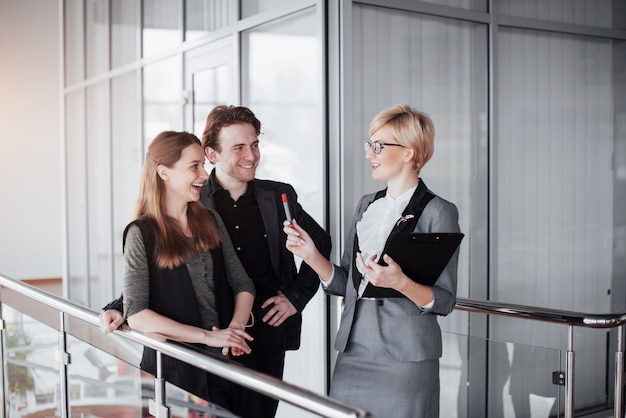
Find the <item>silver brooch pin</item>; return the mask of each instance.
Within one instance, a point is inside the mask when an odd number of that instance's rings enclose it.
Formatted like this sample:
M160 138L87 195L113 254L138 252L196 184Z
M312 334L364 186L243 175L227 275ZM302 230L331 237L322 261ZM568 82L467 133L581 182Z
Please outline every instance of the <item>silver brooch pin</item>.
M410 219L414 218L414 216L413 214L409 214L405 216L402 216L396 223L396 228L400 223L408 221Z

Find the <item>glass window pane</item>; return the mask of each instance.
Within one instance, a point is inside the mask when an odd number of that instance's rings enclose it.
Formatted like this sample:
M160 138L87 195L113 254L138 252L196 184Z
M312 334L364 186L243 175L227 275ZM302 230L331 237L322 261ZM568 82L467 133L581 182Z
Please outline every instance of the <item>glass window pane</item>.
M147 147L153 138L163 130L182 130L182 70L181 59L178 55L144 67L143 91L144 97L144 129L145 147Z
M442 5L459 8L487 12L487 4L488 0L421 0L430 3L434 3L440 5Z
M257 172L258 176L289 182L295 187L306 206L307 212L319 219L323 216L323 181L325 166L321 103L321 70L319 58L319 43L314 13L308 13L286 19L243 33L243 43L246 54L246 79L245 102L261 120L263 135L259 138L263 160Z
M87 78L93 77L109 70L109 58L108 0L88 0L86 3L85 22L86 58Z
M84 113L85 105L84 90L80 90L66 95L65 99L66 133L65 155L66 185L66 203L67 207L66 216L68 244L67 250L68 264L67 268L69 281L67 288L69 293L68 297L72 300L86 305L88 300L87 289L88 272L87 253L88 248L87 241L87 215L86 211L87 201L87 179L85 125Z
M113 220L113 247L114 259L113 294L108 293L110 297L119 296L123 287L123 271L122 238L124 228L133 219L135 204L138 196L140 173L143 160L140 115L140 97L137 74L133 72L112 79L112 118L111 122L112 132L112 150Z
M143 0L143 56L147 57L176 46L182 43L181 12L181 3L177 1L161 0Z
M612 202L616 193L611 165L616 137L614 126L616 99L624 106L624 98L614 96L613 83L618 68L624 69L624 62L617 66L613 59L614 51L611 40L578 37L523 30L503 30L499 50L498 106L500 110L496 161L497 172L496 195L498 204L497 237L499 289L494 297L500 301L532 304L560 309L585 310L581 304L593 299L600 303L590 303L589 308L604 306L611 279L611 252L602 250L613 246L613 206L596 204L601 201ZM555 288L572 289L570 283L592 281L594 286L572 293L546 292L538 287L527 287L529 278L540 284L549 278ZM518 285L523 282L528 290L521 296Z
M111 276L113 278L112 241L112 231L111 218L112 206L111 183L111 154L109 100L109 81L90 86L87 91L87 198L89 269L89 301L88 306L98 309L110 301Z
M626 6L622 0L529 0L522 1L513 0L502 0L498 5L498 12L505 15L567 23L615 29L626 29Z
M111 0L111 51L112 67L114 68L131 63L139 59L139 49L138 45L139 35L139 0Z
M353 38L355 42L352 53L352 107L350 132L344 141L347 155L355 158L344 158L346 176L352 187L346 189L346 210L344 214L344 226L349 226L354 208L362 195L384 188L385 184L372 179L370 165L365 157L362 144L367 137L370 121L378 112L395 104L406 103L426 113L432 118L436 128L435 154L422 170L420 177L435 193L456 204L460 212L461 230L468 234L471 228L479 228L480 237L486 234L487 206L487 194L487 171L485 163L487 156L487 26L411 13L364 6L353 8ZM459 295L467 294L469 267L467 246L462 246L459 264ZM476 238L471 242L477 252L485 253L487 243Z
M186 0L185 23L185 40L190 40L198 38L232 23L234 19L234 5L232 1L228 0Z
M185 89L188 93L188 98L185 102L185 129L190 130L200 138L204 130L207 116L216 105L234 103L232 99L233 92L232 85L232 67L233 51L231 46L215 48L215 46L209 45L191 50L185 53Z
M299 201L308 213L324 226L325 188L326 165L322 92L321 44L315 9L256 28L242 35L244 81L243 104L250 107L261 122L260 148L262 157L256 177L284 181L293 185L299 196ZM323 316L323 294L319 292L306 308L303 317L303 328L301 349L287 353L284 380L322 394L325 386L324 368L317 367L323 362L324 342L324 324L318 320ZM289 410L290 406L281 402L279 411ZM296 410L284 416L294 416L298 414Z
M497 82L499 121L496 142L494 195L496 199L495 252L497 285L492 288L493 300L570 310L604 313L611 302L611 289L615 281L623 282L622 266L616 274L613 266L623 264L623 256L614 241L623 229L623 214L615 214L615 208L623 207L626 188L614 169L614 161L624 161L623 134L615 130L626 103L624 95L615 94L617 88L623 92L624 56L624 44L605 39L512 29L502 30L497 53L499 72ZM577 376L587 376L577 380L577 389L584 390L585 398L576 398L576 408L601 404L605 389L593 379L602 377L602 357L591 353L602 353L606 346L603 338L583 338L576 353L588 357L588 362L577 366Z
M345 209L343 215L343 225L345 229L349 227L354 209L362 195L384 188L387 184L372 179L370 163L366 160L362 143L369 137L368 129L372 118L380 111L397 104L408 104L428 114L434 121L436 132L434 155L421 171L420 177L434 193L454 203L459 210L459 220L462 231L472 238L462 245L459 261L457 294L461 296L470 294L470 277L486 277L488 178L488 142L487 119L488 109L487 26L479 24L366 6L354 6L352 15L353 29L350 73L347 77L352 94L347 109L343 164ZM441 359L442 383L450 379L446 372L468 365L468 339L452 340L449 350L461 353L461 358L445 357ZM467 333L469 317L457 314L438 319L441 327L448 332ZM457 397L443 397L445 389L442 385L442 416L456 416L457 405L448 401ZM470 254L475 262L470 263Z
M64 28L65 82L66 86L74 84L84 79L84 50L83 46L85 40L83 30L84 25L83 16L83 0L66 0L64 11Z
M241 18L247 18L266 11L278 6L286 4L290 2L290 0L246 0L241 2Z
M215 68L212 68L197 72L193 74L194 95L193 96L193 130L200 139L206 123L207 116L213 108L219 104L231 103L230 96L230 91L228 69L228 65L223 65Z

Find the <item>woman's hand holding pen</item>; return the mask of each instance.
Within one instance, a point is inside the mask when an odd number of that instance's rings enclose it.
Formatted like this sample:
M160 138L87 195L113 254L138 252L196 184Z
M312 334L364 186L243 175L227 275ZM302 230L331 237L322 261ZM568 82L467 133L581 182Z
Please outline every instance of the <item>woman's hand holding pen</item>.
M284 228L283 229L287 236L286 245L287 249L306 262L313 257L318 252L313 241L305 230L300 227L295 219L291 220L291 222L287 220L283 224Z
M333 274L333 265L318 250L314 242L306 231L300 227L295 219L290 222L285 220L283 230L287 236L286 245L287 249L300 258L316 272L321 280L325 282L329 281Z

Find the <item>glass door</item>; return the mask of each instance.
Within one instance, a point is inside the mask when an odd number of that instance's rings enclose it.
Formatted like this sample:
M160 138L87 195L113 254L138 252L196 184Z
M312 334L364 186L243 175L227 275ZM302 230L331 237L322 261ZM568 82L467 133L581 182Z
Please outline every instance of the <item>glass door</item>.
M220 44L211 44L186 52L184 61L185 72L183 100L184 106L184 129L194 133L200 138L204 129L206 118L211 110L218 104L232 104L235 96L232 82L233 66L233 58L232 45L222 43Z

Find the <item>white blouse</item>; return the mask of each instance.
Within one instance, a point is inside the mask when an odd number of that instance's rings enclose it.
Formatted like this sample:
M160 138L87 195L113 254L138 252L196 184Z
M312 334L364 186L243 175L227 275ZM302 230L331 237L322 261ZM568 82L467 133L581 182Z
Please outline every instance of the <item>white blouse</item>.
M375 262L377 262L384 248L385 243L391 231L398 220L402 217L402 213L408 204L417 187L416 185L395 199L387 193L383 198L378 199L371 204L363 214L362 219L357 223L356 228L360 251L367 265L370 261L370 257L376 255ZM359 288L358 295L361 296L368 283L367 277L363 275ZM362 273L358 261L356 264L358 269Z

